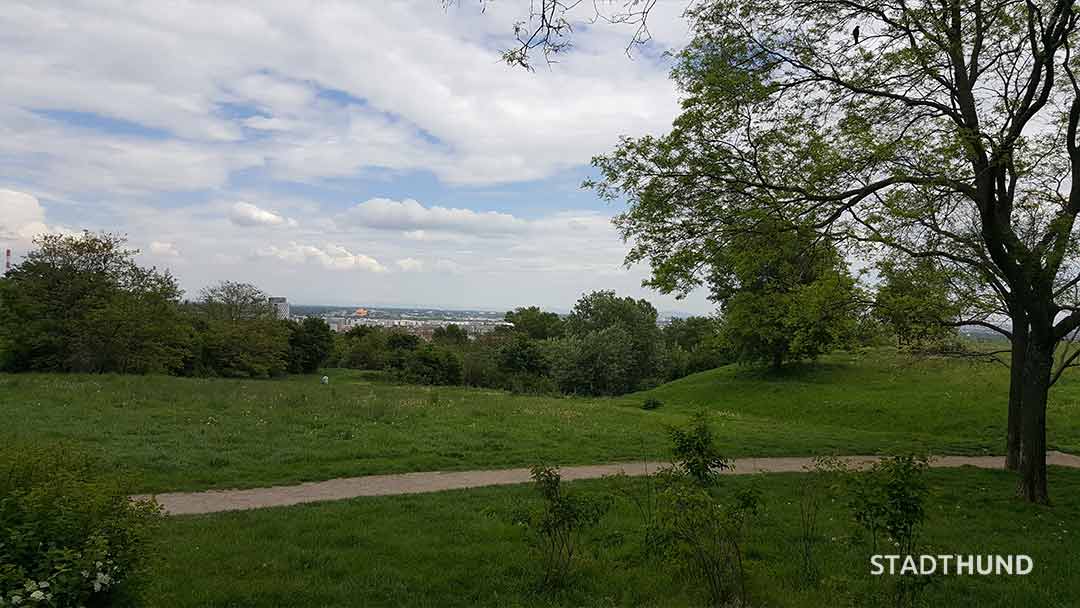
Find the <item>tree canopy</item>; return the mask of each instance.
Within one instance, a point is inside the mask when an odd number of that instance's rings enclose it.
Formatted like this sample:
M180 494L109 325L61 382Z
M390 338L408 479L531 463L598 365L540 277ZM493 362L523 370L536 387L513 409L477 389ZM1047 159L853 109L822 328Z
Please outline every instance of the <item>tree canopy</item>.
M1078 24L1072 0L913 2L886 0L710 0L695 3L687 12L694 38L678 55L672 75L683 94L682 110L668 135L624 140L613 153L594 159L603 177L593 184L604 197L628 199L629 209L617 219L624 236L634 242L628 261L649 261L655 286L682 293L701 283L707 252L731 246L741 227L731 219L758 213L812 227L847 253L873 259L891 255L934 260L979 277L979 290L996 298L1024 339L1013 343L1022 353L1023 458L1021 492L1031 501L1046 501L1045 422L1047 392L1051 383L1078 355L1054 363L1055 347L1080 329L1075 219L1080 210L1080 90L1073 51Z
M0 280L0 345L5 346L3 368L16 370L147 373L176 371L182 365L191 336L176 307L182 292L169 272L139 266L135 260L138 250L126 248L126 238L117 234L84 232L78 235L50 234L36 238L35 248Z

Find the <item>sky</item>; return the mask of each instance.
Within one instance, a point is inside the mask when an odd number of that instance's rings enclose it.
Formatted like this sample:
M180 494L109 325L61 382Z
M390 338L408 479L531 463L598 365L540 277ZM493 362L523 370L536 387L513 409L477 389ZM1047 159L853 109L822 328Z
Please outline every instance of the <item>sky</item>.
M649 20L654 41L627 56L624 49L634 32L625 26L578 23L571 52L532 73L502 64L498 51L513 45L513 24L528 16L528 2L464 0L444 10L439 0L312 2L34 2L5 2L0 23L0 246L13 248L16 261L39 232L91 230L125 233L143 264L169 268L191 298L203 287L224 280L248 281L293 303L500 309L530 305L566 311L582 293L601 288L651 300L660 310L705 313L714 309L701 292L680 301L640 286L649 269L622 265L628 248L610 222L622 204L604 202L579 185L591 174L590 157L610 151L621 137L665 133L678 110L678 93L667 77L671 61L662 54L688 41L681 1L661 2Z

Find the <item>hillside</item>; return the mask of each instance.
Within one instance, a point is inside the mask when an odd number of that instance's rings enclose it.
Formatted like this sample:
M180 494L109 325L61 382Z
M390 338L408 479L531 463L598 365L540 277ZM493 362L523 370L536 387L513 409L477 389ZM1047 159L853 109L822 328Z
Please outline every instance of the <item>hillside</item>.
M104 458L133 472L142 491L184 490L219 487L246 487L376 473L525 466L542 461L568 465L667 457L667 430L703 407L710 413L720 443L731 456L802 455L825 453L873 453L915 449L958 454L1001 453L1004 434L1007 370L1000 366L948 360L914 361L886 350L859 355L833 355L820 362L773 374L735 365L697 374L646 392L610 400L518 395L483 389L395 385L378 375L330 369L331 385L322 387L314 375L276 380L197 379L147 376L27 374L0 376L0 407L7 423L0 430L0 442L63 440L101 451ZM1051 448L1080 452L1080 384L1067 379L1054 390L1049 419ZM658 410L643 411L640 404L649 395L664 401Z

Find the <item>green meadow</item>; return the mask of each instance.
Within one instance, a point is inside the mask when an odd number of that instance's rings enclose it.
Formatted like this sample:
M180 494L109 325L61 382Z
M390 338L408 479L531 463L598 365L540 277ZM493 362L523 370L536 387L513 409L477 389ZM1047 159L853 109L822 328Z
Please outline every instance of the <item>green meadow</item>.
M724 452L731 456L764 456L877 453L919 450L943 454L999 454L1003 451L1008 372L1000 365L941 359L917 360L884 349L857 354L830 355L818 364L794 367L778 374L735 365L704 372L641 393L617 398L583 398L518 395L485 389L396 385L377 373L329 369L330 385L319 385L318 376L295 376L279 380L198 379L155 376L29 374L0 375L0 409L4 414L0 442L66 441L94 451L133 476L139 492L258 486L379 473L517 467L542 462L564 465L667 458L667 430L701 409L708 413ZM1080 383L1067 376L1052 391L1048 419L1050 448L1080 453ZM664 402L657 410L642 410L641 403L651 395Z

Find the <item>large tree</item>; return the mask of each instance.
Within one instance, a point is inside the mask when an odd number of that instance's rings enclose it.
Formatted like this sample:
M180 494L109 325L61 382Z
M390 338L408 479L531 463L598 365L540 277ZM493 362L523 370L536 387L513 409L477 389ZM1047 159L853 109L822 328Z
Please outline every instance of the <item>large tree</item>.
M629 198L630 208L619 221L624 234L636 242L629 259L648 259L656 272L681 274L680 285L692 285L702 244L727 241L725 219L752 208L814 225L825 235L867 256L895 255L944 260L964 266L1000 299L1011 329L1023 437L1020 492L1030 501L1048 502L1046 471L1046 406L1049 387L1080 351L1055 364L1054 351L1080 328L1080 310L1072 297L1080 280L1076 260L1075 219L1080 210L1080 91L1071 50L1078 32L1073 0L944 0L704 0L687 11L695 38L679 55L673 75L684 93L683 110L668 136L624 141L614 153L596 160L603 173L601 193ZM574 3L542 0L529 26L517 53L565 48L565 13Z
M85 232L77 235L47 234L39 236L26 258L0 280L0 367L13 370L143 373L177 371L189 353L191 330L177 307L181 292L174 278L166 271L138 266L135 259L139 251L126 248L126 237L114 234Z
M825 352L852 345L856 338L862 299L846 264L831 242L817 237L813 229L766 217L742 218L745 227L734 231L728 246L704 248L705 279L713 300L719 304L723 319L723 335L734 356L741 361L768 362L778 369L784 362L812 359ZM666 291L672 291L661 272L651 283Z
M1079 86L1074 76L1071 46L1077 33L1072 1L926 2L847 0L716 0L697 5L689 13L696 36L680 55L673 75L684 92L683 111L668 136L625 141L613 154L596 160L604 175L601 193L628 196L631 208L619 219L624 235L636 241L630 259L649 259L657 272L678 274L686 285L693 283L695 257L704 243L729 240L724 219L754 209L813 224L825 235L865 255L897 255L948 260L982 273L985 284L1001 297L1014 328L1024 329L1021 375L1023 451L1021 493L1030 501L1047 502L1045 417L1048 388L1066 360L1055 369L1054 350L1080 327L1080 310L1066 298L1077 284L1075 220L1080 208Z

